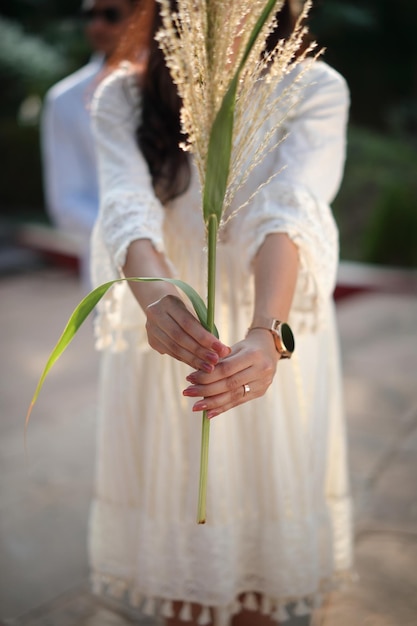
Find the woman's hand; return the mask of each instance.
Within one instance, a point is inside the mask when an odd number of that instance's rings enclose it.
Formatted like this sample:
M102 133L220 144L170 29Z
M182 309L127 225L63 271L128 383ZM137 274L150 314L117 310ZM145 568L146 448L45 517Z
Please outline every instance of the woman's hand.
M248 334L246 338L233 346L230 355L220 360L211 373L200 371L194 372L186 378L192 384L182 393L186 396L204 398L194 403L193 411L207 410L207 417L212 418L232 408L263 395L271 384L274 376L279 358L271 333L264 329L253 329ZM245 390L245 386L249 386L250 391Z
M182 300L177 296L169 294L164 296L155 302L146 307L147 320L146 325L149 345L161 354L167 354L185 363L198 370L209 373L213 372L215 366L220 359L228 356L231 350L205 329L187 308Z

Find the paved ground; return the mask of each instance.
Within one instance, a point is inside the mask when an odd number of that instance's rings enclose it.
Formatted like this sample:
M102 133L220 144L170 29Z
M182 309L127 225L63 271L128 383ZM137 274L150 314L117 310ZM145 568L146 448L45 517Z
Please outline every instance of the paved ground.
M151 626L151 622L145 618L135 622L131 613L121 610L112 603L97 602L88 592L86 546L87 520L93 473L95 400L97 358L92 348L91 325L87 325L50 376L36 407L29 429L26 457L23 442L24 415L41 368L70 311L82 295L76 277L68 271L36 268L37 271L4 275L0 280L0 579L0 623L18 626L124 626L134 623ZM317 619L321 626L417 626L417 299L416 295L358 295L342 301L338 308L342 339L352 481L356 508L356 554L359 583L344 595L334 595Z

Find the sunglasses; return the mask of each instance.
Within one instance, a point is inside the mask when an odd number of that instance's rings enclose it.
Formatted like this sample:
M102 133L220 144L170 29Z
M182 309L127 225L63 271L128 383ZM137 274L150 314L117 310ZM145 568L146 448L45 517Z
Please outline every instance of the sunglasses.
M100 19L110 25L114 25L119 23L125 18L121 11L117 8L113 7L109 7L101 10L93 9L88 9L81 12L82 17L85 21L89 23L94 21Z

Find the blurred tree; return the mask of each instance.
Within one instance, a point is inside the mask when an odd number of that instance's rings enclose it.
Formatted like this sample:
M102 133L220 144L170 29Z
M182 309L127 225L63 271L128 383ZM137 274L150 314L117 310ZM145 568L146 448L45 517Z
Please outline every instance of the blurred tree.
M78 17L81 0L13 0L12 2L2 3L0 11L0 80L2 87L2 97L0 101L0 142L7 159L3 160L0 172L0 214L5 215L9 218L26 219L31 216L37 219L46 219L43 209L42 181L39 142L39 128L21 125L28 117L28 109L31 108L34 114L31 121L36 123L36 106L50 86L85 63L89 56L89 50L82 32L82 26Z
M417 138L417 38L415 34L417 22L417 2L413 0L319 0L313 19L312 28L320 43L326 47L325 59L346 77L351 90L352 100L351 117L354 122L376 128L410 134Z
M60 17L74 16L80 8L80 2L77 0L13 0L13 2L5 3L1 8L1 13L6 16L16 19L22 22L26 22L33 19L40 21L46 21Z
M0 78L2 83L4 96L0 102L0 113L4 115L16 111L22 100L32 92L42 96L52 84L84 63L89 55L88 47L82 34L80 21L78 17L80 0L15 0L2 6L0 13Z
M408 267L417 267L417 222L416 195L415 191L396 182L393 186L387 184L381 189L380 196L372 214L363 238L364 260L368 262L393 266Z
M21 25L8 19L0 18L0 72L3 88L3 97L1 103L1 114L15 114L16 106L30 91L42 92L59 77L68 71L68 64L64 55L37 36L26 34Z
M333 205L335 215L341 234L341 258L362 261L369 261L388 264L395 258L398 265L400 259L415 259L417 267L417 178L417 150L410 142L371 130L351 125L348 136L348 147L346 167L343 185ZM387 247L384 256L382 241L389 238L390 225L398 215L398 220L393 229L396 236ZM402 230L407 232L403 237L399 236Z

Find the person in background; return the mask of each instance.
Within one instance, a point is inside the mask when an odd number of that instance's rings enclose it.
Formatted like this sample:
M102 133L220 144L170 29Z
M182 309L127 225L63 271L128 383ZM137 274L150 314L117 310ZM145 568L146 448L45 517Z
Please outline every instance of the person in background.
M46 209L54 225L60 229L76 237L80 244L82 278L86 288L89 284L89 244L90 236L98 211L98 185L95 153L90 124L89 103L96 87L106 59L112 55L119 41L135 2L134 0L84 0L82 7L82 16L86 23L85 33L94 55L89 63L52 87L46 96L41 123L41 141Z

